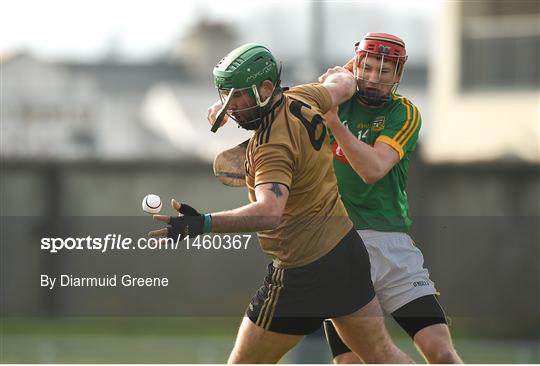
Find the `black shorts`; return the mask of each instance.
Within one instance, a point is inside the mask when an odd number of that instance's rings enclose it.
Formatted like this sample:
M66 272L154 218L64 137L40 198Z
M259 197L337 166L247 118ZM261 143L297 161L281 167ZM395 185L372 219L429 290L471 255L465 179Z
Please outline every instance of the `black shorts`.
M270 264L262 287L257 291L248 307L246 314L256 325L271 331L288 334L305 335L313 332L319 328L325 319L348 315L360 309L370 302L375 296L373 285L371 280L369 256L361 239L357 232L353 228L329 253L313 262L301 267L287 269L277 268Z
M398 324L408 333L410 337L414 339L415 334L422 329L435 324L447 324L447 320L444 312L440 304L437 299L436 295L427 295L416 299L401 307L391 314ZM343 343L331 322L328 321L324 324L327 340L334 358L338 355L352 351Z

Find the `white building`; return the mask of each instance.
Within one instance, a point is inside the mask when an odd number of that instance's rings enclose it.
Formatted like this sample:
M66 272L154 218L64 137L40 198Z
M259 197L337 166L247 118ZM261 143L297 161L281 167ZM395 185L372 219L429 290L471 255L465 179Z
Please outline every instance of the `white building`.
M120 160L145 159L180 159L184 158L174 146L154 133L143 123L141 106L147 91L151 86L163 80L180 80L183 72L178 66L158 64L150 65L87 64L52 64L22 54L2 61L2 90L0 101L2 108L1 135L1 158L70 160L91 159Z
M436 38L432 45L432 60L429 87L429 96L432 108L428 131L423 140L424 158L432 162L462 162L504 160L534 162L540 162L539 108L540 104L539 71L540 59L540 6L538 1L483 0L479 1L444 1Z

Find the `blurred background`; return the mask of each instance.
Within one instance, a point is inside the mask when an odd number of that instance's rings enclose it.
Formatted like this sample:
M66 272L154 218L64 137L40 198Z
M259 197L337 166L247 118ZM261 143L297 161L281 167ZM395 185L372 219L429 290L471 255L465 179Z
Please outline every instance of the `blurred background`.
M230 50L246 42L263 43L283 62L283 85L313 82L327 67L345 63L353 54L353 45L369 31L394 33L405 39L409 57L398 93L408 96L421 110L423 123L417 151L411 163L408 190L413 221L412 236L420 247L448 314L457 350L468 363L540 363L540 71L540 4L534 0L424 1L202 1L50 1L5 0L0 17L1 113L0 176L2 311L0 362L47 363L224 363L232 346L243 309L236 314L171 313L131 316L107 316L107 307L100 313L82 315L73 310L93 300L86 294L57 296L54 301L37 286L40 272L66 267L66 263L39 253L39 237L69 217L80 225L91 217L143 216L139 203L147 192L184 200L204 212L232 208L247 202L246 190L223 187L213 176L211 163L216 153L247 139L248 134L229 123L215 135L209 132L205 109L217 99L211 76L213 66ZM190 301L186 294L207 291L201 278L226 265L224 256L214 255L205 259L177 257L179 262L151 259L130 264L192 280L163 295L172 301ZM209 301L247 304L263 277L267 260L254 246L244 258L232 258L237 273L249 280L235 292ZM292 363L327 363L331 358L322 336L315 333L283 360ZM418 358L410 339L389 319L387 324L398 344ZM29 219L37 229L22 231L25 239L14 243L6 232ZM118 298L114 308L133 306L127 299ZM189 264L198 269L197 276L185 269ZM103 264L103 271L114 269L113 262Z

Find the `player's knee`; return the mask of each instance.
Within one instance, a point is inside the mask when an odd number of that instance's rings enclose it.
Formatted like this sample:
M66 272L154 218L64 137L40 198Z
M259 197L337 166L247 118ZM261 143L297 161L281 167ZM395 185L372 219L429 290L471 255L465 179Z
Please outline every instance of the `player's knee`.
M436 364L458 364L462 363L457 353L453 347L447 346L442 346L444 347L439 347L428 350L424 353L429 363Z
M227 361L227 364L239 364L248 362L249 360L246 359L246 357L242 357L242 353L240 352L239 351L236 346L235 346L231 352Z
M390 358L400 353L400 352L386 332L383 332L374 338L370 337L363 339L359 342L356 342L356 349L358 354L361 355L361 359L357 359L356 362L349 358L347 359L351 361L346 363L362 363L362 361L369 364L388 363Z
M462 362L453 346L450 334L447 326L443 324L436 324L421 330L415 335L414 340L416 344L423 354L429 363L450 364L462 363Z
M334 363L337 364L359 364L363 363L361 359L355 354L352 352L347 352L341 354L334 357Z
M397 352L397 348L390 339L374 345L367 350L363 356L364 361L369 364L388 363L388 355L393 355Z
M447 350L442 352L437 355L437 363L442 364L461 364L462 362L458 356L456 351L454 350Z
M256 359L256 355L250 354L246 349L242 349L242 347L239 347L235 345L228 359L227 364L239 364L254 363L258 363L258 360Z
M227 364L236 364L240 363L237 359L235 349L233 349L227 361Z

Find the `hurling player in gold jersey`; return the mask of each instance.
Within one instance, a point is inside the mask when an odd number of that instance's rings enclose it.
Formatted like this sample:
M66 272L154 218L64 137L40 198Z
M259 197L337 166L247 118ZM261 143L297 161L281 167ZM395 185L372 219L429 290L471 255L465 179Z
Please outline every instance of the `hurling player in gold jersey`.
M166 228L152 232L152 236L191 237L207 233L238 232L257 232L262 250L272 258L263 284L252 298L240 327L234 348L229 358L229 363L275 363L306 335L320 328L325 319L331 319L341 337L350 348L369 363L410 363L410 359L392 343L385 329L381 309L375 296L370 276L369 256L359 236L354 229L339 196L332 164L332 153L327 132L322 115L351 97L355 91L355 81L351 72L336 67L324 83L298 86L285 91L280 86L280 68L268 48L255 44L247 44L232 51L214 67L214 82L219 92L224 110L243 128L253 131L246 153L246 182L250 204L229 211L201 214L186 204L172 203L180 213L179 217L155 216L170 225ZM215 113L210 113L210 121L214 122Z

